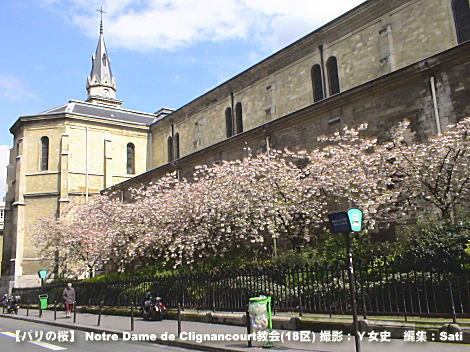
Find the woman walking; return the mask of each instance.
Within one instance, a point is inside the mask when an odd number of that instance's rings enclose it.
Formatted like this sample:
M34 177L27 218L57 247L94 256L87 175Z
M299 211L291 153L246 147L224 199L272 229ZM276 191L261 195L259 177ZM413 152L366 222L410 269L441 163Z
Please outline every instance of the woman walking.
M68 283L66 288L64 289L63 293L63 297L66 313L66 318L70 318L71 316L71 312L74 308L75 296L75 289L73 288L71 283Z

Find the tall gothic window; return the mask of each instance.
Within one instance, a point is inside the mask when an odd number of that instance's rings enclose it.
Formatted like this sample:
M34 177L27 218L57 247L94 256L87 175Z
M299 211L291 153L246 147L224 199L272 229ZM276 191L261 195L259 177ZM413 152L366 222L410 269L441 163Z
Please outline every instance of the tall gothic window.
M317 102L323 100L324 96L323 91L323 84L321 68L319 64L316 64L312 67L311 71L311 75L313 90L314 98L314 102Z
M329 91L330 95L334 95L339 93L340 91L339 81L338 70L337 61L336 57L333 56L328 59L326 64L327 68L329 85Z
M127 174L135 174L135 147L133 143L128 143L127 146Z
M468 0L452 0L452 7L457 35L458 42L459 44L464 42L470 40L470 6Z
M168 157L168 162L172 162L174 160L173 147L173 140L172 136L169 136L167 141Z
M42 138L41 136L41 152L40 169L41 171L45 171L49 169L49 139L47 136L43 136Z
M232 109L229 107L227 107L225 111L226 128L226 132L227 138L231 137L234 133L233 128Z
M243 131L243 121L242 106L241 102L238 102L235 106L236 127L236 133L242 133Z
M180 141L179 137L179 133L176 133L174 136L174 154L175 160L180 158L180 145L179 141Z

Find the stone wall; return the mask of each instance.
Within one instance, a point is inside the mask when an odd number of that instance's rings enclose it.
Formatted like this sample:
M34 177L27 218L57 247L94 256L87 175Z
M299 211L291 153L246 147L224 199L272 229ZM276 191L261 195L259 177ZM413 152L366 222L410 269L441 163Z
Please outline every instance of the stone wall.
M452 12L449 0L376 0L366 2L358 7L266 59L205 94L152 125L152 167L157 167L168 163L167 139L174 133L180 133L180 156L185 156L226 139L225 109L241 101L243 108L244 130L249 130L275 119L313 104L311 69L314 64L322 64L320 46L322 46L324 63L330 56L336 56L338 63L338 72L341 92L347 90L450 48L457 44ZM328 96L328 75L324 74L325 90Z
M60 216L65 207L74 197L83 199L86 192L86 177L88 164L88 194L95 194L104 188L129 179L136 174L145 172L147 167L148 127L123 123L108 123L92 118L86 118L59 113L57 116L37 116L25 117L11 130L14 135L14 146L11 151L10 163L8 171L4 242L2 260L2 276L14 276L16 287L34 285L38 283L36 271L50 264L42 262L33 239L33 230L37 220L47 218ZM49 170L41 171L40 164L41 136L49 137ZM135 174L127 174L127 143L133 143L135 147ZM86 160L86 143L88 143L88 163Z
M470 115L470 42L437 55L326 99L320 102L307 107L195 152L169 164L158 167L112 188L124 190L155 180L168 173L178 170L183 178L191 178L195 166L204 164L209 165L222 160L237 160L247 155L244 149L247 145L256 153L265 152L267 137L272 148L296 150L310 150L317 145L316 138L321 135L330 134L346 126L354 126L368 121L367 135L377 137L382 141L389 138L390 129L404 119L411 120L411 128L415 131L417 138L422 139L437 132L437 128L431 89L431 80L433 76L436 87L436 96L442 130L448 124Z

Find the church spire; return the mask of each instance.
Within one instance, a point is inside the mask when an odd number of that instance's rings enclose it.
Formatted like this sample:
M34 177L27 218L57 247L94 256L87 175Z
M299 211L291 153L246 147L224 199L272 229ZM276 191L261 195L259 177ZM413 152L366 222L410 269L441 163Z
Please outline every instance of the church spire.
M87 83L86 87L88 92L88 97L87 102L106 104L117 106L121 105L122 101L116 99L116 83L111 69L111 65L105 44L103 30L103 13L105 13L102 8L97 11L101 14L99 39L95 54L92 57L92 66L90 74L87 78Z

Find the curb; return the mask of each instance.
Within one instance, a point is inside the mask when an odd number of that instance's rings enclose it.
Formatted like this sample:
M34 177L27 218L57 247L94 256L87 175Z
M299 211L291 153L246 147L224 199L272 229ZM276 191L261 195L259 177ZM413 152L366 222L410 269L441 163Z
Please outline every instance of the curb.
M64 323L59 322L35 319L33 318L16 316L12 315L0 314L0 318L7 318L24 321L60 327L89 332L117 334L121 339L124 331L118 330L109 329L105 329L97 327L85 325L75 325ZM240 352L242 349L235 349L224 347L217 347L206 345L180 341L169 341L158 339L155 341L141 341L147 343L151 343L168 346L185 348L195 350L213 352Z

